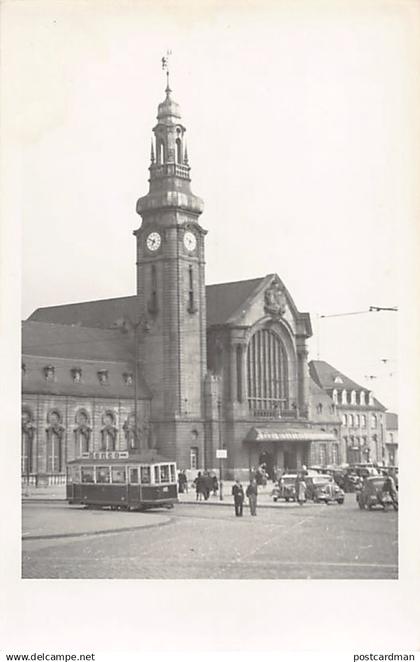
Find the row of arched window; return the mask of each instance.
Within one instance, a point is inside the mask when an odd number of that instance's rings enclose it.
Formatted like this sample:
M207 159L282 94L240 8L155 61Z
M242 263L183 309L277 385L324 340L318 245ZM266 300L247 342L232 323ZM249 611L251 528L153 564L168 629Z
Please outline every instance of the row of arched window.
M342 414L342 422L345 427L356 427L367 428L367 415L351 414ZM370 419L370 429L376 429L378 425L378 416L375 414L371 414Z
M79 457L83 454L93 450L93 445L91 417L87 410L83 408L78 409L75 415L73 423L67 431L63 423L63 415L59 409L51 409L46 416L46 428L35 425L33 411L25 405L22 410L22 471L24 475L32 473L34 469L33 465L36 433L45 434L46 450L46 473L60 473L64 471L65 463L64 447L66 431L73 435L74 447L74 457ZM117 451L118 437L117 414L112 410L107 409L102 412L101 421L99 450L108 451ZM129 413L122 427L124 435L124 448L134 448L141 441L140 436L148 438L149 426L145 423L139 427L137 437L135 433L135 422L134 413Z

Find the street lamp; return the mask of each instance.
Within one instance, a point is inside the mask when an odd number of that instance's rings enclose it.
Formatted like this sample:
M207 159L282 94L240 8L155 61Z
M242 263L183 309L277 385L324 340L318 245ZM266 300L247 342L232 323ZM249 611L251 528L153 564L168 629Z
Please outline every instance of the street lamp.
M219 500L222 501L223 499L223 491L222 470L222 454L223 456L222 449L222 434L221 425L222 421L221 416L221 401L219 398L217 405L218 411L219 445L219 452L217 453L219 461Z

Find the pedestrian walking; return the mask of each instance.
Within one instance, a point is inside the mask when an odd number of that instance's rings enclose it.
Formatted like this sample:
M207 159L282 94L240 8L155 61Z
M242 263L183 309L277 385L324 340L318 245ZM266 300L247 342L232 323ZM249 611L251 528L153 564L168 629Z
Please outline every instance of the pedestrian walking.
M202 500L203 496L204 487L203 482L203 477L200 471L199 471L194 481L196 492L196 500Z
M306 499L306 484L304 480L304 475L300 473L297 474L297 475L295 487L296 495L296 499L298 503L302 506Z
M249 501L250 513L252 516L256 516L257 498L258 490L257 485L257 481L254 479L252 479L249 484L246 490L246 495Z
M180 471L178 474L178 489L179 493L183 493L185 491L185 487L187 482L186 476L184 471Z
M208 500L213 483L212 479L208 471L205 471L203 477L202 476L203 484L203 490L204 500Z
M242 516L243 514L244 491L242 486L239 480L236 480L232 488L232 494L234 498L235 516Z

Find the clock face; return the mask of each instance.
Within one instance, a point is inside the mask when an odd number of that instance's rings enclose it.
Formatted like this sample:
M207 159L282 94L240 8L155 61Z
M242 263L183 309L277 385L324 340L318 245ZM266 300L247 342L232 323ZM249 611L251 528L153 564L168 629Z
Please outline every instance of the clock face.
M158 250L161 244L161 237L159 233L157 232L151 232L148 236L146 240L146 245L149 251L154 251Z
M197 243L196 237L192 232L188 231L186 231L183 239L185 248L189 251L191 251L195 250Z

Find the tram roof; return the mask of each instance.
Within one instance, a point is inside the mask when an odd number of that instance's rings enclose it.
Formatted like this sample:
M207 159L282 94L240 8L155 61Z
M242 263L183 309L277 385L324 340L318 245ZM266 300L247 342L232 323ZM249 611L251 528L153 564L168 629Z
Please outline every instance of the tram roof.
M123 464L149 464L172 463L176 462L155 452L146 452L138 454L130 454L126 457L101 457L103 458L95 457L84 457L69 461L67 464L72 465L82 464L86 465Z

